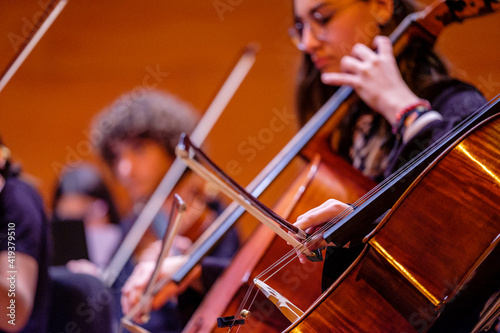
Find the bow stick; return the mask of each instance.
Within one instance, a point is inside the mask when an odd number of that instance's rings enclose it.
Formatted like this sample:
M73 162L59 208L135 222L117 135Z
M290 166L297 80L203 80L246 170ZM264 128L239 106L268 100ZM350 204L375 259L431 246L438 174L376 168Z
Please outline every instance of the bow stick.
M177 157L167 172L141 212L131 229L118 249L115 255L103 273L101 277L105 284L110 287L113 284L145 232L152 222L153 219L170 193L187 168ZM255 56L258 49L255 45L250 45L245 48L244 53L214 99L195 129L192 134L193 141L201 145L224 109L238 88L255 61Z
M19 68L35 46L58 16L69 0L53 0L47 7L45 11L47 15L46 19L42 16L21 46L16 54L6 68L6 69L2 74L0 81L0 93Z

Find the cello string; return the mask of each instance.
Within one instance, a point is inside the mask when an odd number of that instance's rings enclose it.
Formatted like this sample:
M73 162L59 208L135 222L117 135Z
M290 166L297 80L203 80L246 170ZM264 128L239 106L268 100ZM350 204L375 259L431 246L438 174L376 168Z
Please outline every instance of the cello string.
M401 175L408 170L421 161L422 157L426 151L427 152L438 144L445 141L452 135L463 128L466 125L462 122L457 128L444 135L441 139L424 151L417 155L417 157L403 167L399 169L389 177L371 190L367 194L363 196L354 203L356 205L360 205L370 198L382 188L397 177ZM261 278L271 272L273 272L263 280L266 282L279 272L282 268L286 266L296 258L289 259L292 254L296 253L296 249L293 249L286 254L276 262L258 275L257 278ZM333 224L336 223L346 216L351 213L351 209L346 209L319 228L306 239L305 243L311 240L313 236L323 232ZM243 308L253 292L255 285L252 281L252 285L248 290L246 295L238 310L238 314L240 314ZM258 292L257 290L249 306L250 308L253 304Z
M390 182L399 177L420 162L427 153L442 143L449 139L449 138L465 128L469 122L482 112L489 104L485 104L485 105L472 114L467 117L454 128L450 131L446 133L439 139L417 155L414 159L407 163L401 168L396 171L360 198L355 201L354 205L359 206L376 194L380 189L385 187ZM303 243L308 243L311 239L319 234L324 232L333 225L337 223L351 212L350 210L345 210L328 221L309 236L307 238ZM292 253L295 249L291 251Z
M288 260L289 261L280 268L276 270L278 271L285 267L293 258L290 260L288 259L297 252L293 251L294 250L290 251L262 272L258 275L257 274L256 278L261 279L261 277L268 273L271 270L276 269L276 267L280 266L282 263ZM265 279L264 282L268 280L266 279ZM274 275L276 272L272 274Z
M254 289L255 285L252 281L250 286L249 286L247 291L238 309L237 310L237 315L234 317L236 318L240 314L251 295ZM248 307L249 308L252 306L256 296L254 296Z
M420 163L424 156L426 156L428 152L433 150L438 145L444 142L467 126L470 120L474 118L483 108L480 108L478 111L468 117L453 129L444 135L433 144L423 151L418 154L414 159L401 168L399 169L355 202L355 205L360 205L370 198L382 188L388 185L387 184L403 174L418 163ZM306 239L305 243L311 240L313 236L323 232L332 225L336 223L349 214L351 210L346 209L319 228ZM284 262L284 258L288 258L290 254L294 252L295 249L288 253L276 263L271 266L258 276L262 276ZM280 270L291 262L291 260L289 260L267 278L266 281L276 274Z
M262 281L266 282L266 281L280 270L285 267L296 258L296 255L298 251L298 248L294 247L293 249L288 252L274 263L262 272L256 277L259 278L259 279L270 271L276 269L276 272L272 273L272 275L264 280ZM348 215L351 211L347 209L346 210L335 217L339 220ZM316 235L320 232L318 231L319 232L314 232L311 236L309 236L307 240L311 240L309 239L313 236L312 235ZM281 267L277 268L275 268L279 266ZM288 261L285 263L283 262Z
M488 103L481 107L475 112L467 117L451 130L446 133L427 148L422 151L412 160L396 171L355 202L354 205L359 206L376 194L382 188L405 173L419 163L431 151L457 133L458 133L468 126L471 120L475 118L483 112L489 105ZM347 216L342 213L334 217L311 235L316 235L325 231L344 217ZM495 98L499 96L498 94Z
M290 251L278 261L280 262L272 265L271 269L267 269L256 276L256 278L263 281L264 282L266 282L273 276L278 272L285 267L296 258L292 256L292 255L296 254L292 251ZM268 276L266 278L262 279L260 278L263 276L269 271L280 264L283 264Z
M240 304L234 317L237 319L242 318L241 314L244 308L246 307L248 310L252 308L253 304L254 304L259 291L259 289L254 287L256 285L252 282L247 291L244 298ZM255 292L248 306L245 306L253 291L255 290ZM239 326L236 332L240 330L241 326Z
M257 296L260 290L259 288L256 288L255 284L252 280L251 284L247 290L244 297L239 306L236 313L235 318L241 318L241 314L244 308L250 310L255 302ZM297 258L292 258L275 272L271 275L264 279L259 278L266 273L262 272L253 279L258 279L264 282L266 282L280 270L288 265L292 261ZM246 307L248 301L251 297L251 301L248 304ZM240 330L241 326L239 326L236 332ZM269 268L264 271L268 271L273 268ZM276 266L276 263L271 266ZM282 259L279 261L283 261L283 257ZM253 292L253 298L251 296Z

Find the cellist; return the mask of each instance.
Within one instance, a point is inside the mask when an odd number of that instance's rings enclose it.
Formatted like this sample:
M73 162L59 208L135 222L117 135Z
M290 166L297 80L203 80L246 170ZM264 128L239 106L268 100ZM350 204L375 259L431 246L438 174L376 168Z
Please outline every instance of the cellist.
M416 10L414 2L405 0L294 0L294 26L290 31L294 41L303 54L302 66L298 78L297 105L299 118L304 124L340 85L351 86L359 98L349 109L339 125L332 133L329 141L333 151L344 158L365 175L379 182L405 163L467 116L484 104L485 100L479 91L470 85L451 78L445 65L428 42L415 40L395 59L390 41L387 37L406 16ZM349 207L345 204L332 198L320 206L309 211L298 218L295 225L310 232ZM363 244L352 244L349 248L328 248L329 261L324 264L333 280L324 281L324 288L331 284L352 262L362 250Z
M390 33L401 20L414 9L400 3L395 4L391 1L340 1L294 0L295 24L291 34L298 48L304 52L303 70L299 78L298 108L303 122L307 121L337 89L342 84L352 85L361 99L359 103L352 105L343 122L329 137L334 151L346 159L367 176L379 181L386 176L384 172L390 173L404 157L424 148L431 141L422 142L427 138L434 140L457 122L484 104L484 99L475 88L449 78L445 67L425 41L413 44L399 59L401 72L393 55L391 46L387 39L377 35ZM327 221L349 206L333 200L322 206L299 218L297 224L303 228L314 227ZM363 245L341 250L329 249L330 254L335 251L333 259L325 263L338 277L362 249ZM210 302L206 301L207 311L194 319L193 323L209 320ZM325 74L325 82L329 82L327 74L338 80L332 88L321 81L321 74ZM224 283L220 283L212 296L218 298L218 292L224 290ZM398 113L406 116L397 123L395 118ZM195 332L198 326L194 324L188 328ZM230 326L232 318L222 318ZM378 53L373 52L370 48L374 43Z

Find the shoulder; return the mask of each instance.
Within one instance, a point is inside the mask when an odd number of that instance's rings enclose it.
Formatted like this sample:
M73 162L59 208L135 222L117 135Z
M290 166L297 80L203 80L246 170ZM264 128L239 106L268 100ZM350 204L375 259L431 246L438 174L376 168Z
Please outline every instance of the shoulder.
M434 109L440 112L445 117L453 115L455 116L462 117L469 115L486 103L486 100L479 90L471 85L456 79L449 79L431 85L427 90L427 99L429 99Z
M15 177L11 177L6 180L5 186L0 196L0 200L6 213L10 216L14 215L15 216L27 214L36 214L40 219L43 215L43 203L41 198L35 189L25 182Z
M31 186L15 177L11 177L6 180L5 186L0 195L0 228L3 232L8 226L15 226L16 251L25 253L37 259L38 260L47 236L48 224L42 200L36 190ZM5 244L1 244L3 249Z
M452 130L455 126L477 110L486 103L486 99L476 88L469 84L453 79L449 79L434 84L428 87L422 96L431 102L432 109L438 112L429 112L427 116L433 115L431 120L416 130L414 128L410 131L411 126L418 126L417 122L411 125L407 130L408 133L412 132L415 133L404 140L403 144L399 146L394 154L395 158L391 162L385 174L387 176L398 168L402 166L414 156L443 135Z

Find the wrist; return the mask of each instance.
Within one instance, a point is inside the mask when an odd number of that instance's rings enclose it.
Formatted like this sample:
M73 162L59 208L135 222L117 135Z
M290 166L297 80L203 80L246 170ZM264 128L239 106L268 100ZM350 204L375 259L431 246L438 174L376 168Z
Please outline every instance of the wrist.
M384 108L385 112L384 116L388 122L393 126L397 120L397 117L399 113L410 105L420 102L420 98L418 97L410 91L406 93L400 92L396 92L392 93L390 97L386 100Z
M402 109L396 113L395 118L392 129L393 134L400 136L404 134L404 130L408 127L418 118L423 114L431 110L431 105L427 100L419 99L415 102L412 102Z

